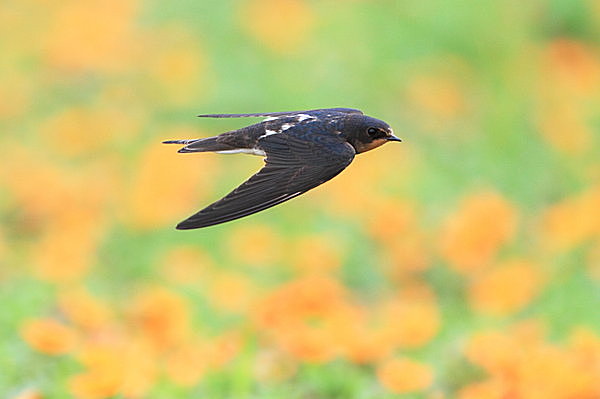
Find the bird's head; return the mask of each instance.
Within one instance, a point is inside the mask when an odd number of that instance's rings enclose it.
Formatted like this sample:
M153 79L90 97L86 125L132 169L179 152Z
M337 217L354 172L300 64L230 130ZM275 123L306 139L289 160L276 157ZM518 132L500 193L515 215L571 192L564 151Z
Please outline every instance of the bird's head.
M398 137L394 136L392 128L385 122L378 119L362 115L351 115L346 118L342 131L346 139L354 148L357 154L371 150L380 146L390 141L402 141Z

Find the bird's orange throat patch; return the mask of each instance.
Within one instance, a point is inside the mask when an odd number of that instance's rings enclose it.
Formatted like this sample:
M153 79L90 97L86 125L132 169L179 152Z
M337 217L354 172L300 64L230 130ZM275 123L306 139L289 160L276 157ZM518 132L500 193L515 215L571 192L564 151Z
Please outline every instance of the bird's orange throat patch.
M385 139L376 139L369 143L362 143L360 142L356 143L356 147L357 153L362 153L376 148L386 143L388 141Z

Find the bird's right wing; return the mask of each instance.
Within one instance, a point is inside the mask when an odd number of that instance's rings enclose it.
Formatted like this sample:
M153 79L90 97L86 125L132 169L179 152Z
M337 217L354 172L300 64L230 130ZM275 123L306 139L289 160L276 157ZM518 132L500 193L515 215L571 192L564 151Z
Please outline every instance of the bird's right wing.
M265 167L223 198L208 206L189 218L178 224L177 229L194 229L218 224L243 217L271 207L295 197L333 178L349 165L354 158L355 152L352 146L339 137L319 134L310 139L296 137L288 134L274 134L261 139L261 146L267 154Z
M228 114L204 114L198 115L198 117L221 118L253 117L273 117L294 115L301 114L309 114L316 112L331 112L351 114L364 114L360 110L348 108L328 108L324 109L318 109L303 111L285 111L281 112L259 113Z

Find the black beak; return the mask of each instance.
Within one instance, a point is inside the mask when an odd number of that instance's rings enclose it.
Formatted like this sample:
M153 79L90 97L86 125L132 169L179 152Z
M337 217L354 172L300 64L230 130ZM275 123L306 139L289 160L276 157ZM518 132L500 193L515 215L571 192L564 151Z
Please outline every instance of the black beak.
M387 136L386 139L388 141L392 141L401 142L403 141L399 138L393 135L389 135L391 136Z

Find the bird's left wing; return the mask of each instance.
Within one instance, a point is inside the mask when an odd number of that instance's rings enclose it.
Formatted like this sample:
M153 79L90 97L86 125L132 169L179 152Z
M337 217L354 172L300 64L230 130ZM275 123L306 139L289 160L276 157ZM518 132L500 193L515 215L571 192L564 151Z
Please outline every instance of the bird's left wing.
M329 180L338 174L352 162L355 152L352 146L338 136L317 134L300 137L282 133L265 136L260 143L266 153L265 166L258 172L223 198L208 206L189 218L178 224L177 229L194 229L219 224L246 216L266 209L295 197Z

